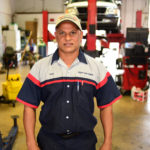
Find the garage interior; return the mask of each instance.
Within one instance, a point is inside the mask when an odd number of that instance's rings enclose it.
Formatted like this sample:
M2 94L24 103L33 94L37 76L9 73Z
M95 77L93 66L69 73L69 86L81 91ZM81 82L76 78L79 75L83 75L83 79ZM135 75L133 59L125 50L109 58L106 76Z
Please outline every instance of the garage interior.
M87 44L86 46L90 53L95 51L96 49L99 56L94 56L98 61L102 61L108 70L112 75L116 83L122 94L122 98L120 100L113 104L114 122L113 133L112 150L149 150L150 146L149 138L150 136L150 95L149 88L150 66L149 62L150 52L149 30L150 24L149 11L150 13L150 0L117 0L121 18L120 21L121 23L119 31L115 32L108 30L104 30L93 32L93 27L90 33L95 35L95 45L92 46ZM17 121L18 131L13 144L12 150L26 150L26 139L23 124L23 104L20 103L5 97L4 89L8 75L14 74L14 77L19 76L19 81L15 83L15 85L21 86L34 63L43 57L45 57L53 53L57 46L54 35L55 23L57 17L65 12L68 3L64 0L55 0L55 2L48 0L5 0L1 0L0 10L0 66L1 64L0 73L0 95L2 95L0 102L0 150L2 145L1 140L8 136L9 133L14 124L12 116L18 116ZM95 130L98 141L95 149L98 150L104 139L102 126L99 117L99 109L96 105L96 101L94 99L95 105L95 109L94 114L98 121ZM37 120L35 133L37 134L40 128L40 124L38 118L40 111L41 104L37 110ZM30 55L28 44L33 40L34 44L34 51L35 55ZM88 43L88 39L84 38L81 46L85 47L86 39ZM6 52L10 52L13 56L7 57ZM101 34L102 38L97 40L97 34ZM137 47L142 51L135 51ZM13 91L16 86L15 86L10 90ZM140 42L136 40L141 40Z

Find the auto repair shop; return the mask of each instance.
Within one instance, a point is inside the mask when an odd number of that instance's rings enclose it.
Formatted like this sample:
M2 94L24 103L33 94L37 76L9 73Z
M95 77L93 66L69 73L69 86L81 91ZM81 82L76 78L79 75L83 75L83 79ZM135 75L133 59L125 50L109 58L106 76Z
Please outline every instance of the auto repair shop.
M102 63L110 74L122 96L121 98L113 103L113 120L112 143L112 150L150 150L150 144L149 140L150 134L150 92L149 88L150 80L150 38L149 34L150 20L150 0L57 0L53 1L49 0L0 0L0 150L27 150L26 137L24 128L23 119L24 102L20 99L16 101L19 92L26 78L27 77L35 81L35 84L40 84L35 77L31 76L29 72L36 63L54 53L57 48L57 43L55 37L56 18L63 14L75 14L80 20L83 34L83 38L81 42L81 48L86 55L89 55L97 61ZM99 116L100 109L97 105L96 98L93 99L94 109L93 114L97 121L97 123L94 129L97 139L96 150L99 150L104 140L103 125ZM43 101L36 110L36 116L35 135L36 137L41 126L39 119L40 112L43 107ZM63 78L61 82L67 82L73 84L73 76L76 80L77 75L72 75L69 81ZM42 81L41 86L46 86L50 82ZM83 76L84 69L79 71ZM66 115L66 119L72 119L72 118ZM89 79L84 85L92 81ZM71 101L67 100L67 107ZM82 81L76 84L83 85ZM55 75L50 72L51 77Z

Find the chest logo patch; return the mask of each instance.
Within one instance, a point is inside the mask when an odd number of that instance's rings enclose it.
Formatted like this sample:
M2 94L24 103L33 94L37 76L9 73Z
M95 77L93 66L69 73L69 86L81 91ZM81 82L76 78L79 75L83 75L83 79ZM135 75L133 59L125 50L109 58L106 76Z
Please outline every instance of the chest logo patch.
M80 71L77 73L82 74L92 76L94 75L92 73L82 72Z

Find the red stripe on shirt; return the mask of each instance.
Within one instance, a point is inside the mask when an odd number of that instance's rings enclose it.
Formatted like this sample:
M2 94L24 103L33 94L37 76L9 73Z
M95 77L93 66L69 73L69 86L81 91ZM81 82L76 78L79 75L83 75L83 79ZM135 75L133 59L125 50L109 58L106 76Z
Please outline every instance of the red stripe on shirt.
M98 106L99 108L103 108L107 107L111 105L121 98L122 98L122 95L121 95L115 99L110 103L102 106Z
M82 80L74 79L76 80L72 79L73 80L69 79L61 79L63 80L59 80L51 81L47 82L41 85L41 87L43 87L47 85L56 83L69 82L78 82L82 83L82 85L85 83L90 84L94 86L96 86L96 84L90 81Z
M23 104L33 108L38 108L38 106L33 105L29 103L25 102L22 100L18 98L15 99Z
M98 89L105 85L107 81L109 76L111 75L109 74L111 73L107 72L105 77L96 87L96 89Z
M34 76L29 73L27 77L35 84L38 86L40 86L40 81L35 78Z

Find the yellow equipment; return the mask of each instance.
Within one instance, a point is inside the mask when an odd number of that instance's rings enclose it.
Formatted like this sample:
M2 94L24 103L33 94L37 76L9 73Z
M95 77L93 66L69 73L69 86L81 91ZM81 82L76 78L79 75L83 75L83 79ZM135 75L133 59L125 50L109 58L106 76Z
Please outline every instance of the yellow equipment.
M2 90L3 94L2 95L4 99L3 102L6 103L6 100L9 104L9 101L15 101L18 94L21 88L23 83L21 82L21 78L20 74L12 74L8 75L8 76L6 81L2 83Z

